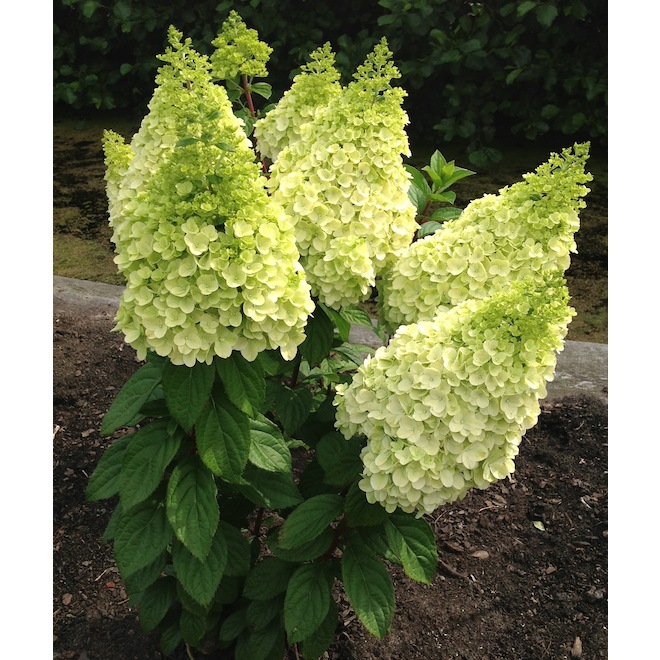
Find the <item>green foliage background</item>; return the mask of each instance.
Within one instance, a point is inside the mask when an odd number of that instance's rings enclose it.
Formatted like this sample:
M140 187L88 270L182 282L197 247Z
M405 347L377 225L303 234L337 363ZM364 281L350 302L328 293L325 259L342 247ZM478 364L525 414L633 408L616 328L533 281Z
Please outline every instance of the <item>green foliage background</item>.
M329 40L337 55L337 67L348 76L383 35L387 38L403 76L400 84L410 93L405 105L411 117L410 136L413 143L424 140L464 141L475 165L497 160L498 154L492 146L505 139L536 140L543 136L566 135L572 140L590 140L595 145L604 145L607 133L607 3L590 0L542 0L471 2L461 0L337 0L330 2L307 0L204 0L188 4L127 0L102 3L98 0L56 0L54 7L54 101L56 110L92 111L118 109L141 117L153 90L158 54L164 51L167 27L172 24L192 38L198 51L209 53L212 41L232 8L274 49L269 66L274 102L289 87L291 78L310 51Z

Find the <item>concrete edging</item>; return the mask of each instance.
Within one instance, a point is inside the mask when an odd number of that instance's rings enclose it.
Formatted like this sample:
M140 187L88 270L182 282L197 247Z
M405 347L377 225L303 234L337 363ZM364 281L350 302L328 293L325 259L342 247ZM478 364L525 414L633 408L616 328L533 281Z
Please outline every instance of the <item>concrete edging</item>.
M566 341L564 351L559 355L554 381L548 384L548 395L544 401L555 400L566 396L587 395L599 397L607 401L608 368L608 345L588 342ZM54 276L54 311L68 307L85 308L91 316L114 316L123 290L122 286L113 285L57 276ZM382 345L377 336L366 328L354 326L351 331L351 341L373 347Z

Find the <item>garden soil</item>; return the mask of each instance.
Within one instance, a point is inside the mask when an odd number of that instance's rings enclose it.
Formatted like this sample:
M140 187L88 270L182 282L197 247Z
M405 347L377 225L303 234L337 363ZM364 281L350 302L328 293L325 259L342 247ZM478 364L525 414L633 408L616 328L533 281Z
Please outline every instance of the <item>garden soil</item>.
M398 604L390 632L383 640L375 639L364 630L339 589L340 619L329 660L530 660L574 658L607 659L607 514L607 400L578 393L543 404L538 424L523 437L514 478L468 494L464 500L438 510L427 519L435 531L439 559L436 576L429 586L410 581L397 566L390 566ZM130 606L109 546L100 542L115 501L85 502L86 481L112 439L99 436L100 422L123 383L139 368L134 351L112 332L114 309L62 301L53 308L53 618L54 660L142 660L163 658L156 637L143 633L135 609ZM58 209L85 219L92 237L103 233L98 215L106 214L97 128L55 124L55 228L67 231ZM573 297L582 277L588 283L579 294L591 300L594 309L606 309L606 188L601 190L583 227L592 226L583 263L573 272ZM570 339L607 342L607 327L587 325ZM498 171L490 182L492 190L518 179ZM195 652L194 658L227 659L232 655L202 656ZM187 659L186 650L180 648L173 660Z

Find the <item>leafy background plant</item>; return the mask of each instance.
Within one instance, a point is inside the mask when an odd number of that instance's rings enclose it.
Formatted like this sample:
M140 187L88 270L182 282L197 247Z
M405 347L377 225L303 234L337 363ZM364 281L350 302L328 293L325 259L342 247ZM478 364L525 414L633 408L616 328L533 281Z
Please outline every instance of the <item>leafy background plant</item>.
M203 53L214 36L214 29L235 8L274 50L269 67L274 101L289 87L292 62L302 63L307 53L329 40L337 52L337 67L347 76L381 37L386 36L403 76L401 84L409 93L406 106L411 117L411 140L461 140L473 166L495 162L502 156L498 146L503 140L524 142L558 134L577 140L589 139L594 146L605 145L607 134L607 3L587 3L580 0L535 0L468 3L463 0L361 0L321 3L304 0L268 0L204 1L185 6L126 0L103 4L97 0L58 0L54 6L54 99L57 110L84 113L118 108L141 117L153 87L157 54L163 50L163 37L169 24L177 24Z

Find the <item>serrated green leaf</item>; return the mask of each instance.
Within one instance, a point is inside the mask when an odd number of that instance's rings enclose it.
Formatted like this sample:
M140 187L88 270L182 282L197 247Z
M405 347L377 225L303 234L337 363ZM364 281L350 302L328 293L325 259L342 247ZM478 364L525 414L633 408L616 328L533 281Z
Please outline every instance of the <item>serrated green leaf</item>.
M350 487L345 499L344 506L345 517L349 527L375 526L384 523L388 517L388 513L383 507L378 504L371 504L367 501L365 493L360 489L357 483L353 483Z
M134 435L124 454L119 482L120 486L119 491L122 504L126 510L143 501L153 494L164 475L166 469L180 448L182 437L179 432L168 433L169 420L158 420L139 429Z
M350 604L361 622L372 634L379 638L383 638L390 629L395 607L394 589L388 572L385 566L373 553L359 545L349 544L344 549L341 562L342 578L346 594Z
M313 313L308 319L305 329L306 340L298 347L302 355L312 367L318 365L328 354L332 346L334 338L334 324L321 307L317 306Z
M331 432L322 437L316 447L316 456L324 472L326 483L335 486L342 487L353 481L362 472L363 466L360 455L363 443L357 438L346 439L341 433Z
M161 382L164 363L154 362L147 362L125 383L111 405L102 422L100 430L101 435L109 435L123 426L128 425L139 412L141 408L149 399L153 391Z
M374 352L367 348L367 351L363 351L355 345L347 343L344 343L334 349L335 353L344 357L350 361L354 365L361 366L364 362L369 351L370 352Z
M167 657L171 656L175 650L183 641L180 627L179 618L178 616L172 618L162 630L159 646L162 653Z
M298 504L302 499L290 473L270 472L248 465L242 476L241 483L237 485L236 489L252 502L262 507L279 510L286 509Z
M268 100L272 95L272 89L271 85L265 82L258 82L250 84L250 91Z
M288 583L284 605L284 623L289 645L299 642L313 634L322 624L333 601L332 594L333 577L326 563L312 563L299 566L291 577Z
M350 333L351 325L340 313L318 302L317 307L321 308L326 315L334 324L337 329L339 335L343 342L348 342Z
M181 583L177 581L177 596L180 602L181 606L194 614L201 616L206 616L211 608L213 601L209 604L203 605L192 598L185 590Z
M172 549L172 559L177 579L188 594L196 601L202 605L208 605L212 600L223 576L228 557L228 547L223 533L220 528L213 537L211 547L204 561L201 561L196 557L181 543L174 543Z
M101 540L103 543L107 543L112 540L113 540L119 525L123 512L120 502L115 507L112 513L105 530Z
M281 547L277 539L277 532L269 537L267 543L273 555L285 561L296 563L318 559L328 551L332 545L334 538L334 532L329 528L310 541L292 549L285 549Z
M165 549L173 538L173 531L168 522L164 506L153 500L149 500L127 511L123 511L115 536L114 547L116 562L121 574L125 578L154 561Z
M430 220L422 224L417 231L417 238L422 238L433 234L437 231L442 228L442 225L436 221Z
M136 434L128 434L115 441L106 449L90 477L87 485L85 494L88 501L94 501L111 498L119 492L120 482L120 477L123 459L128 446L132 438Z
M177 600L176 580L171 577L163 577L145 589L141 595L138 610L140 624L145 632L151 632L160 624L170 608L174 605Z
M452 191L446 191L448 192L435 193L431 193L430 200L434 202L440 202L444 203L453 204L456 198L456 194Z
M417 188L424 196L430 194L431 189L426 179L422 173L418 169L408 164L403 165L407 171L411 176L411 184Z
M281 614L283 609L284 598L283 593L271 599L265 600L252 600L247 608L246 615L246 621L251 630L259 630L267 625Z
M426 521L407 514L394 513L389 516L385 525L388 544L399 558L406 574L413 580L429 585L435 574L438 559L434 533Z
M255 565L247 576L245 582L243 594L246 598L253 600L269 600L285 592L290 578L296 567L295 565L275 557L266 556Z
M179 623L182 636L186 644L190 646L198 646L205 634L207 629L205 616L200 616L186 609L182 609Z
M418 215L422 215L426 209L429 199L430 192L427 194L423 193L416 185L412 184L411 185L408 190L408 198L415 208Z
M222 399L216 390L199 417L196 429L196 441L199 454L205 465L216 475L228 481L235 482L239 480L248 461L250 446L250 438L249 419L246 415L227 400Z
M278 539L279 545L286 550L298 547L310 541L320 534L330 523L342 513L343 507L343 501L339 495L331 494L322 494L311 498L303 502L290 514L281 527Z
M373 329L374 325L373 321L367 310L359 306L349 306L347 307L343 307L340 311L341 316L345 319L352 325L357 325Z
M197 363L192 368L184 365L175 365L168 361L164 369L162 381L166 401L171 414L174 418L186 431L190 430L210 397L215 375L214 367L205 363Z
M177 538L199 561L204 561L210 550L218 524L219 511L216 497L217 489L213 476L207 467L195 456L190 456L181 461L173 470L167 486L167 517Z
M259 415L256 419L249 419L250 435L249 461L257 467L270 472L277 472L290 473L292 466L290 451L278 427L263 415Z
M235 611L229 615L223 622L220 627L219 638L220 641L226 643L230 642L238 637L242 633L246 626L246 608Z
M303 657L311 659L321 658L333 643L338 623L338 609L336 603L332 600L326 616L317 630L301 642L301 649Z
M169 557L168 553L164 551L154 560L144 567L124 578L124 584L127 592L131 597L144 591L158 579L164 571Z
M462 214L462 210L458 208L452 207L446 207L436 210L431 216L431 220L437 220L444 221L451 220L457 218Z
M302 426L309 415L313 405L313 398L311 392L304 386L297 387L293 389L281 384L276 393L275 404L277 415L283 426L286 433L291 435Z
M234 576L241 576L245 575L249 572L251 553L250 545L239 529L220 519L218 526L218 531L221 531L226 541L228 557L224 572L225 575Z
M286 650L284 631L279 621L273 621L267 626L255 631L251 631L246 640L247 644L243 647L242 643L237 644L235 660L282 660Z
M249 362L238 353L234 352L230 357L216 361L217 372L223 384L228 399L240 410L251 416L257 413L261 408L265 399L265 382L263 366L260 361Z

